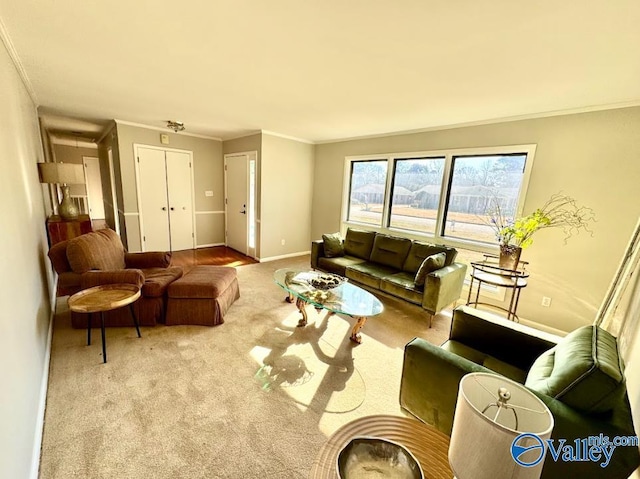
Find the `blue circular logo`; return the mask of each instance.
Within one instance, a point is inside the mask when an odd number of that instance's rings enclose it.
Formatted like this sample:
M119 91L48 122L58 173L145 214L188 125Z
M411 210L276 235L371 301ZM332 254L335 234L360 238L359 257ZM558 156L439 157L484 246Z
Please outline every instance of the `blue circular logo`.
M525 433L516 437L512 443L511 448L511 455L516 463L524 467L533 467L540 463L544 457L545 451L545 447L543 442L537 434ZM533 440L533 444L529 445L524 445L530 441L527 440ZM531 454L528 454L526 459L523 459L523 456L531 451Z

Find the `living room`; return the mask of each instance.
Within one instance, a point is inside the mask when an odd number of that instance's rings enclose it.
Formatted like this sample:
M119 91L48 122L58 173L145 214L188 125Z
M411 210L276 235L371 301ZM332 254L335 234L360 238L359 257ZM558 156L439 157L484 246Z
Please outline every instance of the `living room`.
M307 55L290 45L292 36L310 41L304 29L313 27L314 14L321 15L328 30L333 12L294 9L277 13L253 3L250 11L229 10L223 20L237 26L245 13L258 33L274 35L267 50L251 44L260 53L247 61L240 51L229 57L216 50L216 64L206 64L211 82L227 75L219 66L225 59L235 73L229 81L241 86L245 75L260 75L271 60L296 61L266 82L235 91L229 84L218 89L236 99L235 111L221 112L214 100L195 102L182 95L165 102L161 91L207 89L207 81L181 88L179 82L161 79L166 72L152 60L146 68L128 70L124 63L108 63L110 81L94 77L90 87L107 99L130 95L131 109L88 110L76 101L82 83L92 80L81 75L89 56L79 45L105 54L113 49L127 56L127 37L118 35L117 43L90 44L90 26L99 30L101 40L111 39L112 17L99 8L44 5L33 2L1 2L3 48L0 52L3 122L1 150L5 264L11 273L2 280L4 334L0 342L4 367L2 402L2 477L37 477L48 372L49 345L55 297L55 277L49 262L45 222L53 210L48 187L39 183L36 163L46 160L38 117L45 114L100 120L105 127L99 136L119 126L111 121L120 118L146 127L121 126L122 131L139 129L154 137L145 144L160 144L160 128L170 135L172 147L190 137L163 128L167 115L183 119L189 131L210 138L202 141L218 145L205 160L197 190L214 190L214 203L202 203L201 212L222 210L222 162L225 154L256 149L261 156L261 259L306 253L312 240L348 227L343 220L346 157L532 144L537 146L523 211L531 211L560 190L596 212L593 235L579 234L564 244L560 231L543 231L523 256L530 264L531 280L520 301L519 313L525 322L547 330L565 332L592 323L618 267L638 219L640 97L637 58L628 52L637 39L638 6L631 1L615 10L604 2L587 10L580 4L527 6L525 11L504 1L488 7L471 6L458 26L468 28L478 19L505 30L502 35L492 33L494 51L473 44L483 37L480 29L459 42L450 57L466 51L463 62L440 63L435 96L416 79L407 86L389 83L401 68L414 62L401 47L404 43L424 43L424 23L436 30L435 18L451 19L455 12L436 12L422 6L370 11L366 19L381 30L391 17L415 27L394 29L388 42L365 36L372 49L358 43L349 72L322 76L322 62L355 41L349 32L360 19L358 8L348 9L327 34L321 56ZM116 5L126 28L150 14L154 24L181 13L182 6L162 5L127 17L129 5ZM281 117L291 80L303 84L309 95L296 91L295 99L304 98L296 113L300 118L287 124ZM637 412L640 387L632 372L640 366L637 353L627 365L629 395ZM149 57L172 52L173 35L135 50ZM416 60L443 61L435 51L445 43L433 39L451 36L442 28L440 37L428 34L430 46ZM491 97L480 73L496 69L505 80ZM129 179L123 179L125 213L135 212L135 189ZM44 56L64 64L70 75L46 75ZM223 243L222 224L206 229L202 244ZM523 55L510 42L523 31L533 39L519 48L539 46ZM394 58L406 60L397 71L382 68ZM428 334L415 320L407 330L417 336ZM256 28L262 18L275 22L280 29ZM321 117L334 104L344 107L335 117ZM435 318L434 329L446 333L445 318ZM186 28L177 35L186 47L191 39ZM149 108L149 121L129 112ZM87 29L71 30L66 22L86 23ZM381 75L374 85L366 86L363 77ZM358 102L352 98L359 89L369 89ZM227 123L208 123L210 117L226 117ZM541 297L552 297L551 307L541 306ZM131 155L132 140L119 146ZM136 232L138 225L124 224L123 230ZM430 109L438 112L438 120L425 116ZM519 83L522 76L531 76L536 82ZM531 14L531 23L514 20ZM183 48L172 56L182 62ZM329 85L343 81L342 88L329 89ZM122 86L117 79L127 77L128 85ZM500 88L511 96L495 96ZM280 295L277 288L264 294ZM141 249L132 240L131 251ZM297 26L287 31L287 22Z

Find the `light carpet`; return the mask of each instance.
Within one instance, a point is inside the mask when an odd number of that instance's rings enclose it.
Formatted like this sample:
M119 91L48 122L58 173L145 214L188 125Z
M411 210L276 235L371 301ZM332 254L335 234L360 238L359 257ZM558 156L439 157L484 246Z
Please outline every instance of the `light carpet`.
M309 324L304 328L295 327L300 316L294 305L284 302L285 293L273 281L273 271L283 267L308 268L309 256L238 267L241 297L225 315L225 323L216 327L184 326L141 328L142 338L137 339L134 328L108 328L107 333L108 364L102 364L100 337L94 330L92 346L86 346L86 331L72 329L65 298L59 298L55 320L40 473L40 478L307 478L319 448L336 429L358 417L375 414L401 414L398 399L404 345L418 335L438 345L447 338L451 315L437 314L430 330L421 308L381 295L386 311L368 320L362 332L363 342L359 346L348 339L354 321L344 316L329 316L308 306Z

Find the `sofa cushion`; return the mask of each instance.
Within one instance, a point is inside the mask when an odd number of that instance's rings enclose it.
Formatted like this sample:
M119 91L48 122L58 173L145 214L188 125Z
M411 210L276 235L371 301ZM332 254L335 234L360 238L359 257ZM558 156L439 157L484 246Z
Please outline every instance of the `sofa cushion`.
M340 232L332 234L323 234L322 236L324 248L324 255L329 258L336 257L344 256L344 247L342 239Z
M370 257L370 261L383 265L391 267L397 270L401 270L411 246L411 240L403 238L380 234L376 234L373 245L372 251Z
M67 250L67 258L73 271L77 273L83 273L90 270L112 270L125 268L124 253L124 248L119 236L112 229L103 229L98 231L85 234L72 239L68 241Z
M353 256L362 259L369 260L376 233L372 231L367 231L348 228L344 242L344 251L345 255Z
M71 271L71 267L67 258L67 249L68 241L65 240L54 245L48 250L48 255L55 270L59 275L65 272Z
M428 274L441 268L445 265L446 256L444 252L442 252L430 256L425 259L416 273L414 281L416 286L420 289L424 289L425 281Z
M418 270L426 258L437 253L444 252L446 256L444 267L453 263L457 255L457 250L454 248L422 242L414 241L409 252L402 268L404 271L415 274Z
M416 289L414 281L414 275L406 272L401 272L382 278L380 284L380 289L385 292L415 304L422 304L423 292Z
M342 276L346 276L346 268L349 266L365 262L365 260L363 259L345 255L346 256L334 257L335 258L319 257L318 260L318 267L322 270L338 274Z
M144 277L144 282L142 288L142 295L145 297L162 297L170 284L181 277L184 274L182 268L178 267L170 267L168 268L152 268L142 269Z
M390 267L373 263L365 262L346 267L346 277L362 284L376 289L380 289L380 283L381 279L396 273L396 270Z
M235 282L237 282L237 273L236 269L232 267L205 265L199 265L191 270L181 278L171 283L168 289L168 298L217 298L222 294Z
M574 331L561 340L555 347L544 353L535 361L528 374L525 385L538 392L555 398L579 410L596 413L609 411L622 399L626 392L622 361L619 355L616 338L606 331L596 326L585 326Z

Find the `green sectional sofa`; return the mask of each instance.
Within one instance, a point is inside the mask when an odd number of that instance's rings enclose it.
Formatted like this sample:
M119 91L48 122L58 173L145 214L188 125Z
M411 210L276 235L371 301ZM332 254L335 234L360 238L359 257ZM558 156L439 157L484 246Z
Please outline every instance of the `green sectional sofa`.
M635 436L630 407L627 396L622 362L618 353L616 338L598 327L588 326L577 329L564 338L548 334L463 305L454 311L449 340L439 347L418 338L411 341L405 348L400 395L401 408L447 434L451 433L460 379L466 374L480 371L502 375L522 384L539 397L549 408L554 418L554 428L552 434L555 449L563 438L569 446L575 446L576 440L603 435L612 440L617 436ZM637 445L617 446L604 468L602 460L565 461L560 457L556 460L547 452L541 478L546 479L591 478L626 479L640 464L640 455Z
M422 307L429 314L429 327L431 327L432 316L459 299L466 271L466 265L454 262L457 252L454 248L415 241L405 238L368 231L349 228L343 240L336 235L323 235L324 240L312 241L311 264L312 268L341 275L372 290L386 293ZM325 241L331 241L331 245L325 248ZM421 280L415 282L420 271Z

